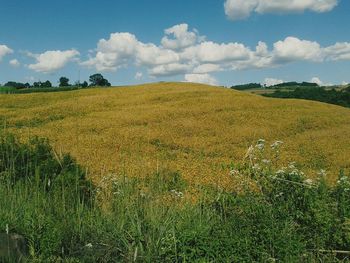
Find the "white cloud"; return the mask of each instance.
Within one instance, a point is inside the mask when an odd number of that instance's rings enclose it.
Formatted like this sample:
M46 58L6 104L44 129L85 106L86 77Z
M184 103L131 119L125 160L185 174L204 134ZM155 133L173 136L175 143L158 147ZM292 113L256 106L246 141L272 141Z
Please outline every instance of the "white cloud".
M27 53L27 55L32 57L36 59L36 63L28 65L28 69L29 68L37 72L46 73L51 73L56 71L62 68L68 63L77 59L77 57L81 54L76 50L72 49L72 50L61 51L59 50L51 51L47 51L43 53L39 54L37 54Z
M102 39L97 43L97 47L89 59L81 64L87 66L96 68L99 71L115 71L122 67L134 66L138 68L146 69L148 73L151 77L182 75L188 74L188 78L203 78L209 76L205 74L216 72L249 69L258 68L256 69L279 67L293 62L304 61L320 63L324 61L346 60L350 60L350 43L345 42L323 47L317 42L290 36L282 40L275 42L270 48L265 42L259 41L254 50L241 43L233 42L223 43L219 43L212 41L204 41L204 37L199 37L197 31L189 31L187 24L179 24L165 30L165 36L161 39L161 43L145 43L137 39L136 36L130 33L112 33L108 39Z
M284 81L279 79L271 78L265 78L264 82L263 83L264 85L268 87L284 83Z
M315 83L319 85L320 86L333 86L333 84L331 83L325 83L322 81L317 77L313 77L310 81L311 83Z
M13 53L13 50L8 47L9 46L4 45L0 45L0 62L3 58L3 57L9 54Z
M310 81L311 83L315 83L320 86L324 85L323 84L323 82L317 77L313 77Z
M204 64L200 65L195 68L194 67L193 73L198 74L204 74L208 73L221 71L221 69L220 65L214 64Z
M22 64L16 59L13 59L9 61L9 64L13 67L18 67Z
M337 61L338 60L350 60L350 43L348 42L344 42L340 43L337 43L324 49L324 51L329 60Z
M185 50L182 54L182 58L187 59L194 59L202 63L210 63L214 64L217 63L221 63L236 60L243 60L249 58L250 50L242 44L238 43L223 43L219 44L211 41L207 41L195 46L189 48Z
M157 77L160 76L173 76L177 75L184 74L190 71L192 67L190 65L175 63L171 64L166 64L157 66L148 71L152 77L153 76Z
M218 85L218 83L216 79L208 74L186 74L185 77L185 81L188 82L197 83L213 85Z
M198 35L197 31L188 32L188 24L179 24L167 29L164 31L166 36L162 38L161 42L164 48L172 49L173 50L177 50L192 46L203 39L203 37L198 36ZM169 36L173 36L173 38L169 38Z
M143 75L143 73L141 72L137 72L135 75L135 79L137 80L142 79Z
M224 4L225 14L232 20L236 20L243 19L249 17L253 13L265 14L266 13L278 14L287 13L298 13L303 12L307 10L320 13L330 11L337 6L338 0L226 0Z
M342 84L343 85L345 86L349 84L349 82L343 81Z
M98 41L96 55L88 60L82 63L82 65L94 67L99 71L114 71L123 66L128 64L130 59L135 53L139 44L138 40L137 40L135 35L128 33L111 33L109 40L102 39Z
M274 44L274 58L276 62L281 62L298 61L302 60L317 61L321 61L323 58L322 50L320 46L317 42L313 42L305 40L301 40L295 37L288 37L283 41L279 41Z

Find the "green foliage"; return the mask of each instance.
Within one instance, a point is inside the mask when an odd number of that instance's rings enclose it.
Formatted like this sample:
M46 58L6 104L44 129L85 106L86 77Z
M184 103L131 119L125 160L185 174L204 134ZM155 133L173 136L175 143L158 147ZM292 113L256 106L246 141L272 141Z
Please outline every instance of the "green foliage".
M60 77L59 82L59 87L66 87L70 86L69 81L69 79L65 77Z
M104 87L107 86L111 86L111 85L108 80L103 77L102 74L96 73L98 74L94 74L89 77L89 80L91 84L89 85L94 86L100 86Z
M28 83L23 83L11 81L10 81L5 84L3 85L6 87L10 87L14 88L19 89L29 88L30 86L30 84Z
M300 87L318 87L320 86L316 83L304 82L299 83L297 82L285 82L283 83L277 84L273 86L269 87L270 88L284 88L293 87L291 88Z
M27 239L29 247L28 262L305 262L347 262L344 255L329 252L339 250L348 250L350 246L350 179L343 171L336 186L332 188L324 181L325 171L321 171L318 179L310 180L293 164L278 170L274 164L278 164L281 142L277 142L267 148L263 139L249 149L244 162L231 167L231 176L237 177L242 184L244 190L237 192L229 192L206 186L199 188L200 195L195 202L187 199L188 188L180 173L169 170L161 170L145 179L116 175L105 176L93 191L80 167L67 155L58 158L46 140L35 138L27 144L19 143L12 135L1 136L0 151L0 232L19 233Z
M262 85L259 83L248 83L250 84L236 85L231 87L231 89L241 90L256 89L262 88Z
M324 89L326 88L297 88L292 91L284 91L278 90L271 94L263 94L267 97L282 98L292 98L312 100L333 104L342 106L346 107L350 107L350 90L348 89L338 91L334 89L330 90Z

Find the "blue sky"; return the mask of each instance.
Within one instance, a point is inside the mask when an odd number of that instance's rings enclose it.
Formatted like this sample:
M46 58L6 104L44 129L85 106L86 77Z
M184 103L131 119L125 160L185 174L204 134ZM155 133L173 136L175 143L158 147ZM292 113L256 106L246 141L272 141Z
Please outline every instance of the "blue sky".
M89 75L100 71L113 85L120 85L159 81L189 81L225 85L230 85L251 82L265 82L269 84L292 80L303 81L320 81L324 84L350 82L350 1L346 0L205 0L117 0L106 0L44 1L2 0L0 22L0 84L10 80L29 82L48 79L55 84L60 76L66 76L73 82L79 79L87 80Z

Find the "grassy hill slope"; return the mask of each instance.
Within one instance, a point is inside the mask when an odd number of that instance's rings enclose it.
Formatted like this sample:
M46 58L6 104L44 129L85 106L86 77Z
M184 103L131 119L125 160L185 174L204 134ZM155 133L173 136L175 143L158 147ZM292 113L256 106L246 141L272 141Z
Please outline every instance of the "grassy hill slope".
M229 175L228 164L241 160L249 146L261 138L272 144L277 139L284 142L281 158L281 165L295 160L311 176L321 169L326 169L331 180L335 180L341 168L350 168L350 110L341 107L310 101L272 99L228 89L196 84L178 83L159 83L132 87L91 89L67 92L13 95L0 95L0 120L2 125L25 138L32 135L37 135L49 138L57 152L69 152L88 168L93 179L97 182L108 172L122 173L127 175L144 176L161 169L181 172L185 179L194 184L209 183L231 188L235 183L234 178Z

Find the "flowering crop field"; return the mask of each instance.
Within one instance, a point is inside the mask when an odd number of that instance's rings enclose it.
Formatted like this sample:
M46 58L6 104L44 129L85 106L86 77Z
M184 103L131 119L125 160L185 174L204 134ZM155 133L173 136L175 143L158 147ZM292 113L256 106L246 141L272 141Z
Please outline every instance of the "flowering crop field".
M158 83L130 87L110 88L96 88L66 92L0 95L0 122L6 129L19 135L24 140L34 135L49 138L57 154L68 152L87 168L92 179L97 183L105 175L109 173L143 177L160 170L178 171L192 185L213 184L225 188L235 187L235 178L229 172L230 164L241 161L248 148L259 139L267 140L267 147L275 141L283 141L280 159L281 166L294 162L311 178L322 169L326 170L329 181L333 182L337 179L340 169L350 169L350 109L311 101L273 99L228 89L197 84L181 83Z

